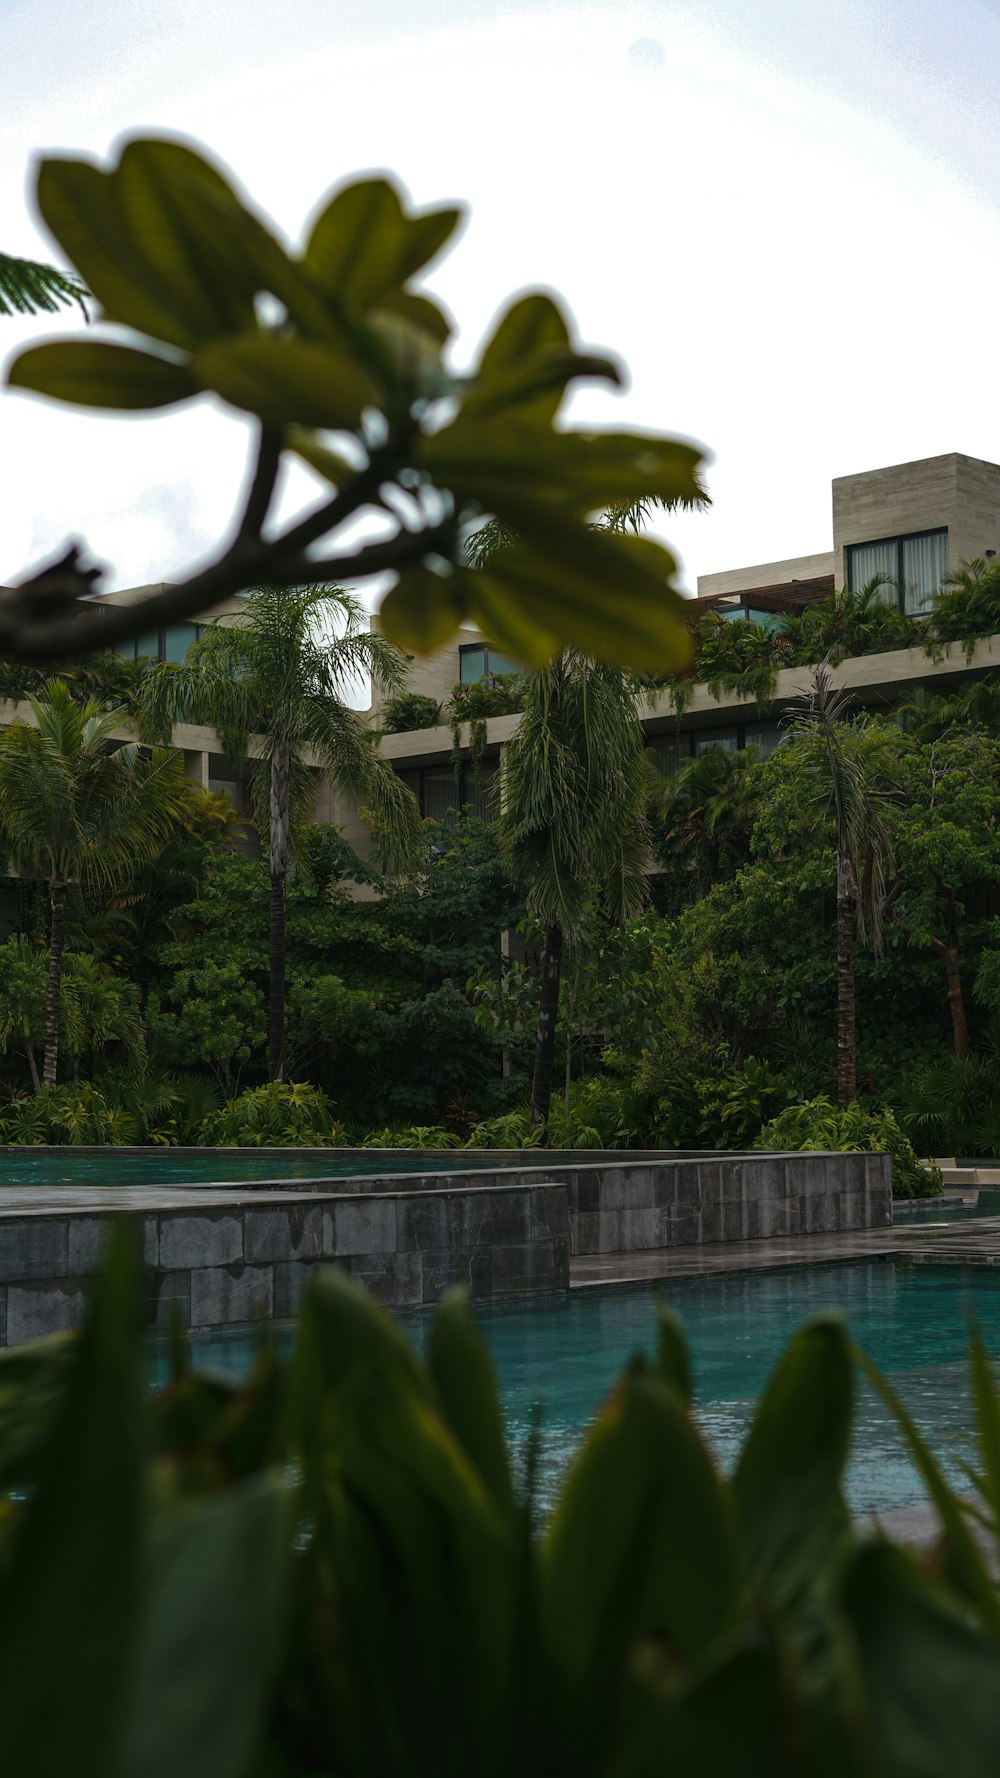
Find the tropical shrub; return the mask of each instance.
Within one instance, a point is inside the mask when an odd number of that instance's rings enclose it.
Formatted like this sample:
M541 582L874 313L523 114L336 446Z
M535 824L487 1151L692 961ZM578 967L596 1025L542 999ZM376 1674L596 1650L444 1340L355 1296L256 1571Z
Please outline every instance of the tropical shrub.
M839 1319L823 1316L793 1337L767 1385L731 1476L720 1475L693 1411L689 1357L676 1321L663 1315L654 1357L632 1359L586 1433L549 1518L540 1524L530 1484L516 1484L491 1364L466 1304L454 1294L437 1306L421 1362L398 1326L336 1270L320 1272L306 1297L294 1354L281 1360L266 1341L245 1381L193 1371L178 1340L167 1386L149 1392L139 1350L140 1289L121 1227L85 1330L0 1355L0 1480L7 1499L0 1538L0 1704L6 1761L12 1773L107 1778L157 1771L197 1778L467 1778L659 1778L744 1778L993 1778L1000 1735L1000 1601L986 1563L998 1553L1000 1399L980 1341L972 1359L988 1557L976 1545L968 1515L889 1386L852 1347ZM923 1559L850 1521L842 1487L854 1419L856 1361L894 1414L941 1522L940 1545Z
M951 1055L916 1068L907 1078L894 1104L902 1127L923 1152L944 1156L987 1158L1000 1157L1000 1056L993 1054L974 1054L963 1057ZM997 953L986 954L991 963Z
M461 1139L457 1134L439 1126L411 1126L407 1128L386 1127L372 1131L365 1137L360 1146L368 1148L429 1149L444 1149L461 1147Z
M524 709L525 689L525 677L519 674L492 675L472 684L457 684L453 687L449 715L453 723L520 713Z
M960 564L959 569L945 576L945 586L935 599L927 625L927 641L940 647L955 641L966 642L966 658L971 658L976 638L1000 632L1000 564L977 558Z
M905 1198L935 1196L941 1192L942 1174L935 1162L922 1162L890 1109L865 1111L856 1103L841 1111L828 1098L820 1097L804 1103L790 1106L765 1125L753 1145L755 1149L799 1151L805 1150L887 1152L892 1156L892 1194Z
M128 1145L142 1141L141 1123L135 1115L108 1101L94 1085L82 1082L74 1086L41 1087L35 1095L11 1101L0 1118L0 1142L16 1145Z
M333 1147L344 1145L346 1138L343 1127L335 1122L329 1101L320 1089L305 1083L272 1082L248 1090L227 1102L223 1109L208 1116L200 1126L199 1141L202 1146Z
M435 726L440 722L441 707L439 702L426 695L412 692L399 692L383 704L380 717L381 727L384 733L395 733L410 732Z

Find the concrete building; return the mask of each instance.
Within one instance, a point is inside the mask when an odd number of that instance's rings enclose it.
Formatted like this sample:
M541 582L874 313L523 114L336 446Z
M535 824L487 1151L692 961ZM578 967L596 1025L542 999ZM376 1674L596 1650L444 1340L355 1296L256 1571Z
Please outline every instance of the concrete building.
M965 561L1000 551L1000 466L955 453L841 477L832 482L831 547L809 554L699 576L695 611L715 611L723 619L748 618L765 626L785 613L798 613L842 586L857 590L879 570L897 584L885 594L915 618L925 614L944 577ZM485 759L480 770L456 776L449 708L454 688L516 667L474 628L466 628L445 648L410 663L408 690L431 697L441 710L437 725L406 733L381 735L380 748L415 794L426 817L443 818L460 805L489 813L491 782L503 745L517 727L517 715L487 719ZM642 713L648 738L665 768L715 746L732 751L752 744L767 752L781 741L780 710L807 692L813 670L804 666L779 673L771 708L762 711L747 694L713 695L704 684L696 684L679 715L668 692L645 698ZM1000 636L979 641L968 661L963 645L954 645L935 660L918 647L847 659L834 670L837 681L851 688L860 703L885 705L921 686L938 691L951 690L968 672L988 672L1000 665ZM174 737L190 777L207 788L226 791L238 804L245 801L244 773L238 763L227 758L213 730L178 724ZM207 621L240 622L241 600L236 596L194 621L151 632L123 650L178 661ZM337 796L317 770L315 818L338 826L364 856L369 834L354 809ZM141 603L162 589L156 584L103 596L109 605ZM367 715L372 727L381 730L386 711L377 696ZM0 704L0 726L27 708ZM467 758L471 738L467 724L461 735Z
M884 593L912 617L925 615L946 574L975 557L992 557L1000 548L1000 466L955 453L836 478L832 483L831 547L806 555L700 575L695 609L729 619L746 618L766 626L785 613L797 614L844 586L857 591L878 572L886 572L895 584ZM434 698L442 707L439 727L384 736L381 746L419 798L424 814L439 816L459 800L483 802L503 744L516 727L517 716L488 719L485 766L478 776L456 786L447 708L452 686L501 667L494 660L487 640L470 629L438 653L412 663L408 688ZM760 710L749 695L714 695L699 683L679 716L668 693L645 699L642 718L650 741L665 768L716 745L732 751L752 744L767 752L781 741L780 711L808 691L813 669L801 667L780 672L770 710ZM980 641L967 662L964 646L955 645L933 660L920 647L848 659L835 669L836 681L851 688L860 703L876 706L890 703L922 686L938 691L951 690L967 673L990 671L1000 665L1000 637ZM371 720L378 727L383 709L376 703Z

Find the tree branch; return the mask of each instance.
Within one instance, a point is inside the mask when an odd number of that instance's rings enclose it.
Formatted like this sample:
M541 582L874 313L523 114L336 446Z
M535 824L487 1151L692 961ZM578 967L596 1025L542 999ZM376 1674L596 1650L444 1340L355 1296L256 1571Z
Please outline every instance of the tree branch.
M266 429L261 434L253 477L236 535L219 559L194 575L133 606L112 606L91 596L101 570L81 567L81 550L75 545L60 559L23 584L0 594L0 655L32 664L85 657L169 624L199 615L229 597L257 584L319 584L325 580L362 578L415 561L436 550L447 554L454 542L454 519L346 554L313 561L303 553L309 545L337 528L364 506L374 502L387 469L375 459L337 494L278 538L263 541L258 534L271 503L280 456L280 438Z
M279 469L282 447L282 435L279 429L262 427L258 443L257 459L243 514L238 527L237 536L240 541L258 541L270 508Z

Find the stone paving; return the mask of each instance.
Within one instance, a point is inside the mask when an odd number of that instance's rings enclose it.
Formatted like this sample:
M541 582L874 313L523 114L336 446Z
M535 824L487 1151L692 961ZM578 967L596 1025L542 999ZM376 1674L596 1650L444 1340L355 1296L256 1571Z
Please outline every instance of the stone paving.
M893 1259L918 1264L1000 1266L1000 1216L961 1223L947 1222L792 1237L716 1243L709 1246L682 1246L628 1253L573 1256L570 1265L571 1288L629 1284L669 1278L702 1277L828 1263L882 1259Z

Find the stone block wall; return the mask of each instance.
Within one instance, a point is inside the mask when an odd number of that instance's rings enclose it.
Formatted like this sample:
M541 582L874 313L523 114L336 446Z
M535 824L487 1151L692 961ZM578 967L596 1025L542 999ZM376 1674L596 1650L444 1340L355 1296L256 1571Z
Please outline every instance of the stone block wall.
M664 1163L636 1163L567 1169L572 1254L628 1252L651 1248L848 1231L892 1226L891 1159L883 1154L757 1153L751 1155L719 1154ZM551 1169L552 1178L564 1177L560 1169Z
M235 1192L233 1204L132 1213L146 1269L146 1314L151 1329L165 1329L174 1303L187 1329L216 1329L295 1315L315 1268L334 1260L390 1307L409 1308L431 1303L452 1283L465 1283L477 1301L565 1291L569 1282L569 1226L566 1188L543 1181L525 1182L511 1189L440 1189L411 1193L312 1195L258 1205ZM79 1325L107 1236L107 1213L46 1209L34 1214L0 1216L0 1345L11 1345Z

